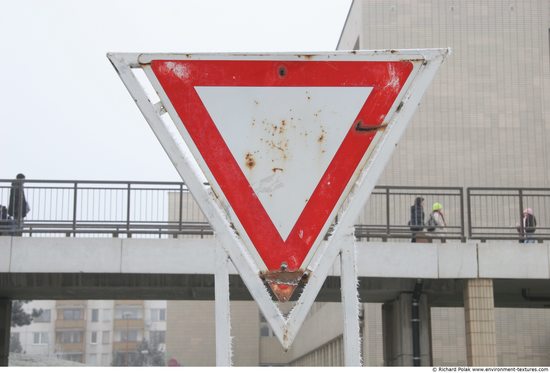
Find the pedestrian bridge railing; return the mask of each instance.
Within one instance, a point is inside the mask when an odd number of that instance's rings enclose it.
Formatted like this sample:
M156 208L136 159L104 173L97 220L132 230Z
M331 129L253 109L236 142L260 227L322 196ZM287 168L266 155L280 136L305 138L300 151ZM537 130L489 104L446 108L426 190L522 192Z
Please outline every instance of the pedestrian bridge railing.
M537 226L534 235L534 240L550 240L550 188L486 188L466 188L467 214L467 230L469 238L483 241L494 239L518 239L518 229L522 212L527 208L532 208L537 221Z
M212 229L184 183L172 182L24 180L24 193L30 209L25 218L0 220L0 235L88 237L152 237L167 238L183 236L194 237L205 237L213 235ZM408 225L410 217L410 207L416 197L424 197L425 220L427 221L433 203L438 202L443 205L447 226L444 232L424 232L419 235L429 240L518 240L517 228L523 209L529 207L533 209L537 220L537 229L533 237L539 241L550 239L550 188L479 188L400 186L377 186L358 219L355 232L358 240L389 241L411 240L411 232ZM0 179L0 205L8 206L13 180ZM24 209L20 202L19 209Z
M17 234L33 236L80 236L99 237L103 236L128 237L149 237L154 236L165 237L183 235L201 236L212 235L212 229L190 194L185 184L173 182L83 181L67 181L25 180L24 190L30 211L20 224L13 224L9 227L4 226L4 230L8 229ZM0 204L4 205L8 204L12 180L0 180Z

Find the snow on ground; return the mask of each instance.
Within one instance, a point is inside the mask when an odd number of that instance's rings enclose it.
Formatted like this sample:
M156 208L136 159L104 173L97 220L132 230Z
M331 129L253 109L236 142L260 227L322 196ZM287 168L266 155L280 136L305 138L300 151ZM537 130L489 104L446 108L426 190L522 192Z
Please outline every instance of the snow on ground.
M76 362L66 360L58 359L54 357L45 356L37 355L28 355L24 354L10 353L9 358L9 366L85 366L84 364Z

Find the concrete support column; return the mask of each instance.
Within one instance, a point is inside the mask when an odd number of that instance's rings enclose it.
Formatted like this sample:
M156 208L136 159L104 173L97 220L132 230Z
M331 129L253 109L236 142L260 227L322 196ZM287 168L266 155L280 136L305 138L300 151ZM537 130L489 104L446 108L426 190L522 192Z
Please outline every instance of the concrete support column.
M8 366L9 346L10 339L11 317L11 300L5 299L0 299L0 366Z
M471 279L465 281L464 294L465 326L466 332L466 342L467 362L469 366L497 366L496 342L493 285L493 279Z
M384 366L413 366L412 306L412 294L401 294L397 299L383 304L382 309L383 346L384 362ZM431 347L431 337L430 314L426 296L421 295L419 305L420 327L420 348L421 366L432 366Z

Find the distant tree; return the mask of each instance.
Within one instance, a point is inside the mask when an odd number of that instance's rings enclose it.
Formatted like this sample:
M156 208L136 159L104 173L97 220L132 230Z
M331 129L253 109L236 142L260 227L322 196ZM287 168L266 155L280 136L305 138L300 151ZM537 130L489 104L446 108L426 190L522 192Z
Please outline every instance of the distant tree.
M158 344L150 344L145 338L137 347L137 356L136 366L165 366L165 359L164 352L160 351Z
M10 338L9 352L12 353L22 353L23 351L23 349L21 344L19 338L16 338L13 334Z
M28 301L22 301L16 300L12 302L11 323L11 327L23 326L28 325L32 322L33 318L41 315L42 309L39 310L33 309L31 313L26 312L23 308L23 304L30 302ZM19 339L12 335L10 339L9 351L15 353L22 353L23 349Z
M31 313L26 312L23 308L23 304L30 302L30 301L12 300L11 324L12 327L29 325L32 322L33 318L40 316L42 312L42 309L36 310L38 309L33 309Z

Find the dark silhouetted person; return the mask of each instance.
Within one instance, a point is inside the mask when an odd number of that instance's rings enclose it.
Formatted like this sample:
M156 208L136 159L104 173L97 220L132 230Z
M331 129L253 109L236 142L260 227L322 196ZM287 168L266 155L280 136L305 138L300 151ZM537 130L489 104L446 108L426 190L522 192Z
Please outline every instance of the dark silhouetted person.
M421 197L416 197L414 204L410 208L410 216L409 225L412 232L412 237L411 242L417 242L417 232L423 231L424 227L424 222L425 216L423 208L423 203L424 199Z
M0 236L4 236L11 235L14 227L13 226L13 220L9 218L8 213L8 209L6 206L0 205Z
M26 177L22 174L18 174L12 184L10 191L9 203L8 208L8 215L14 219L16 227L17 235L21 235L22 226L23 220L26 216L30 209L26 200L24 192L23 185Z

